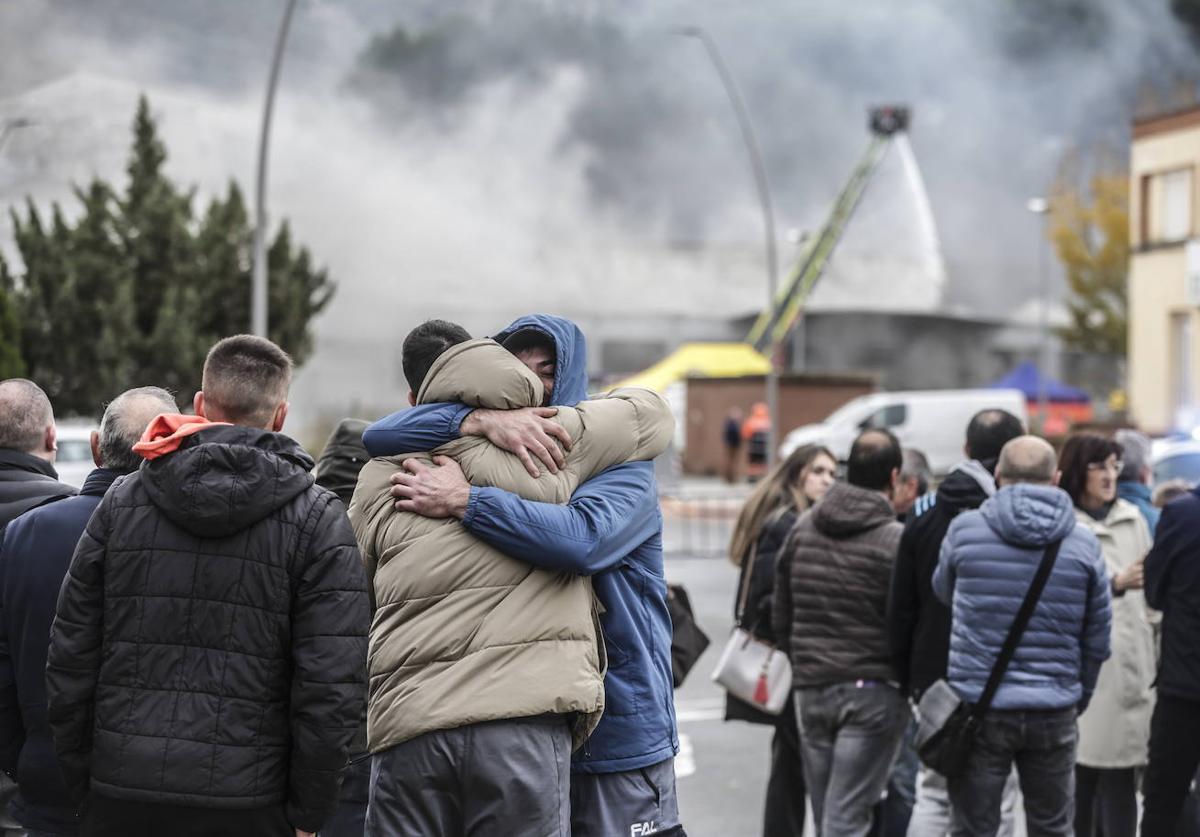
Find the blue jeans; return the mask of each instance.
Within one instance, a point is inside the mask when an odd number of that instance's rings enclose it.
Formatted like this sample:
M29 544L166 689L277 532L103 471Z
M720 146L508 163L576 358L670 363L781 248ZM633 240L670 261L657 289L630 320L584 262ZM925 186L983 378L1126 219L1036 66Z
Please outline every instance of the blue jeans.
M873 808L882 796L910 719L909 704L896 688L880 682L860 681L797 690L797 705L804 773L808 787L818 832L821 837L866 837L871 829Z
M979 837L996 834L1001 822L1001 803L1005 784L1015 763L1025 803L1026 824L1029 837L1072 837L1074 830L1075 761L1078 736L1075 707L1046 711L992 711L984 716L977 741L963 773L947 780L952 808L952 834L956 837Z

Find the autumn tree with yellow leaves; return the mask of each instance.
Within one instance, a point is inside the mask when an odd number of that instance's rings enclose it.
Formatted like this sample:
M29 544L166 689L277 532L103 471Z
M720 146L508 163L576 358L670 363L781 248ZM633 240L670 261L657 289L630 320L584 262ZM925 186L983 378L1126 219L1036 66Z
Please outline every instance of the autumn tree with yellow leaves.
M1071 323L1058 331L1067 348L1096 354L1125 355L1128 316L1127 281L1130 250L1129 231L1129 177L1114 155L1100 154L1087 166L1077 154L1070 154L1059 169L1050 203L1049 236L1063 265L1069 292L1066 300Z

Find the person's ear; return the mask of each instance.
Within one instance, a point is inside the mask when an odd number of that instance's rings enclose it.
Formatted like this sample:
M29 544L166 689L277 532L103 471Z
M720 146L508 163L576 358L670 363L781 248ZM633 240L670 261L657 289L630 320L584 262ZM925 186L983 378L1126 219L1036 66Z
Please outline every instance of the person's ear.
M98 467L104 467L100 452L100 435L98 431L93 430L90 434L90 447L94 464Z
M412 406L416 406L416 397L415 393L410 390L407 397L408 399L408 403Z
M890 495L894 496L900 483L900 468L893 468L891 472L890 481L890 486L888 490Z
M46 429L44 434L43 443L45 452L53 454L57 452L57 433L55 424L51 423Z
M204 406L204 395L202 390L195 393L193 401L193 409L195 415L202 418L206 418Z
M1059 486L1062 476L1062 470L1056 470L1052 479L1051 484L1055 486Z
M1149 465L1143 465L1139 473L1140 480L1143 484L1150 485L1152 482L1153 471Z
M284 402L278 406L273 417L270 429L275 432L281 432L287 417L289 406L289 402Z

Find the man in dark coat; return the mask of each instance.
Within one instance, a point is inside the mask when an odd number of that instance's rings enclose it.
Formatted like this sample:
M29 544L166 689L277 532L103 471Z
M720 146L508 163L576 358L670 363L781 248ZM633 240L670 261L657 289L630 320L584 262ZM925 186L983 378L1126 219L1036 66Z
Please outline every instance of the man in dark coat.
M50 628L62 582L85 525L107 490L118 477L136 470L143 460L131 449L154 416L176 409L170 394L156 387L145 387L124 392L106 407L99 431L93 431L91 442L96 469L88 476L80 495L37 507L8 524L0 541L0 769L17 778L18 792L7 808L10 815L32 834L74 835L78 828L75 809L64 784L46 716L45 671Z
M867 836L872 822L872 810L883 793L910 717L907 702L895 684L896 678L888 652L885 617L889 583L902 530L890 501L903 463L900 445L890 432L874 429L863 432L854 442L847 463L847 482L835 483L820 502L797 522L778 565L772 619L775 636L792 661L804 773L819 834Z
M993 473L1001 450L1008 441L1025 433L1020 420L1004 410L990 409L976 414L967 425L964 451L967 459L954 467L932 495L921 496L911 510L901 541L893 575L888 607L888 632L891 655L903 689L917 701L928 687L946 675L951 629L951 611L933 594L932 583L943 539L952 521L962 512L976 509L996 491ZM922 833L947 833L950 822L949 798L944 778L922 766L919 770L919 790L915 795L915 807L911 814L914 827ZM1015 799L1006 799L1005 813L1012 814ZM1015 782L1010 789L1015 796Z
M49 719L67 786L77 801L88 796L80 827L83 835L309 835L320 830L337 803L339 784L364 706L368 609L364 573L345 509L334 494L313 484L313 461L296 442L280 433L286 414L292 360L269 340L242 334L220 341L208 354L193 416L159 415L135 448L148 462L110 488L91 518L75 553L58 603L47 666Z
M56 448L56 430L51 403L42 389L30 380L15 378L0 381L0 528L26 511L46 502L77 494L76 489L58 481L53 465Z
M1157 682L1157 699L1151 723L1149 762L1143 783L1145 802L1142 837L1172 837L1200 759L1200 633L1200 489L1195 489L1163 508L1153 547L1144 562L1146 603L1163 612L1161 650Z

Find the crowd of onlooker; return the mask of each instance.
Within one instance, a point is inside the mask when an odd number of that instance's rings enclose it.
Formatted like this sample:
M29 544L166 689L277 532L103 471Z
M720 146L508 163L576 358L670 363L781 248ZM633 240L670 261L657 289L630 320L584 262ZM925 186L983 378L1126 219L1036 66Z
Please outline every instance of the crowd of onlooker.
M865 430L853 444L841 480L831 451L810 445L794 451L756 485L737 522L730 549L749 591L735 613L739 626L790 655L794 697L777 717L730 696L726 717L775 725L763 829L765 835L801 835L808 803L820 835L1012 835L1022 815L1027 834L1121 837L1179 835L1198 833L1191 790L1200 760L1200 496L1183 483L1151 487L1150 440L1139 432L1076 433L1057 451L1005 411L988 409L974 416L965 432L964 459L933 488L920 451L904 450L887 430ZM923 762L941 765L927 743L939 733L938 695L946 693L972 722L965 759L945 776Z

